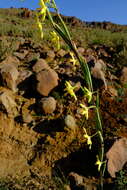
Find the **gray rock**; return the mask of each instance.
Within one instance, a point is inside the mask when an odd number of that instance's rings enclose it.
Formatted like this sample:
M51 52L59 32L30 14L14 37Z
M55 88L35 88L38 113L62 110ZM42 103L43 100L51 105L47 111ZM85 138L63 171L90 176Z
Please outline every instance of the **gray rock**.
M33 71L37 73L41 71L42 70L50 68L49 67L49 66L44 59L39 59L33 67Z
M38 82L37 85L37 90L40 94L44 96L48 96L48 95L51 91L53 89L58 85L58 79L59 79L57 74L54 70L49 68L50 69L47 69L43 70L38 73L37 73L36 77Z
M77 127L77 125L74 117L70 115L67 115L65 118L65 124L67 127L68 128L72 130L75 130Z
M16 81L18 78L19 74L16 63L16 59L12 57L10 57L6 58L3 62L0 63L0 74L3 81L3 85L9 88L13 91L16 92L17 90L16 88L17 84L16 86ZM18 61L17 64L19 63Z
M46 114L50 114L54 112L56 108L56 101L53 97L50 97L46 98L42 98L40 102L42 106L42 108L45 113Z

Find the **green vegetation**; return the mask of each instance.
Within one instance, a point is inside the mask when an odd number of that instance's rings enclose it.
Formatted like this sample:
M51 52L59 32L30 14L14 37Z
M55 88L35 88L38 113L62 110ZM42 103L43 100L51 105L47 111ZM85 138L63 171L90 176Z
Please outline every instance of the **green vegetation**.
M118 172L117 175L115 182L115 184L119 186L120 189L121 187L121 189L127 185L127 176L126 176L124 171L122 170Z
M82 26L74 26L72 27L68 22L67 25L72 36L72 38L76 41L80 41L82 46L87 47L91 46L92 45L101 45L110 46L114 48L117 48L123 45L127 47L127 28L124 29L119 32L120 31L112 32L112 30L107 30L99 28L94 28ZM0 36L6 36L10 35L15 36L29 37L33 39L34 40L39 40L38 30L35 25L34 13L33 11L33 16L29 18L23 18L20 16L23 11L22 9L15 9L13 8L8 11L7 9L0 9ZM47 17L44 24L43 31L45 36L44 41L50 39L50 37L47 33L52 30L51 29L51 25ZM124 52L120 53L123 54L123 53Z

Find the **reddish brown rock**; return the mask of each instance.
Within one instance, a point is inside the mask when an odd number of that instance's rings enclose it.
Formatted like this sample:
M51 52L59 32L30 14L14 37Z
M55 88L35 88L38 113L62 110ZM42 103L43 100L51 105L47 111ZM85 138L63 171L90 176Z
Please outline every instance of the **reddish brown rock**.
M36 77L38 82L37 85L37 90L40 94L44 96L48 96L48 95L51 91L53 89L58 85L58 78L59 80L57 73L52 69L45 69L47 70L43 70L38 73L37 73Z
M103 81L105 88L106 91L107 89L107 84L105 76L106 66L106 64L102 61L104 60L98 59L100 60L96 60L95 63L94 67L91 68L91 72L94 77L98 79L101 79Z
M127 161L127 138L124 137L120 139L115 142L106 154L106 156L108 160L107 167L108 171L113 178L117 177L116 176L116 172L118 172L122 169L124 165Z
M41 71L42 70L50 68L49 67L49 66L45 60L43 59L39 59L33 67L33 71L37 73Z

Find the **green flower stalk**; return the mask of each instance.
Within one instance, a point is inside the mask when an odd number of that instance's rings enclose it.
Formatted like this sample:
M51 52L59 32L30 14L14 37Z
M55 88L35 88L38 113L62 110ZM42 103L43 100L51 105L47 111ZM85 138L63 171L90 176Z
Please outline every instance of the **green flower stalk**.
M52 25L54 30L51 34L52 38L51 42L52 41L58 50L60 48L59 37L60 36L69 47L70 49L71 61L75 66L77 58L77 60L81 67L82 72L86 85L86 87L82 88L83 92L89 103L93 102L93 105L92 105L88 107L84 104L80 104L81 109L80 110L80 114L84 115L87 121L89 117L89 110L93 108L95 108L96 116L96 133L90 137L87 133L85 128L84 130L85 134L84 133L84 138L86 138L90 149L91 149L92 143L92 142L91 138L97 134L98 134L98 139L100 147L99 147L96 165L98 166L98 170L100 173L100 180L101 190L103 189L103 183L104 167L102 167L104 156L104 143L102 126L100 113L99 108L99 96L97 92L96 98L96 102L92 101L93 89L92 79L90 70L86 61L78 52L77 48L74 42L72 41L70 33L60 14L56 5L55 0L39 0L40 10L37 14L38 17L37 22L38 27L41 34L41 38L43 38L42 25L41 21L43 23L47 15ZM76 95L74 91L76 87L71 85L67 80L65 83L66 88L65 89L70 96L72 96L77 102L77 98ZM59 20L59 24L55 22L51 13L50 12L49 8L54 8L54 10Z
M72 86L67 80L65 83L66 89L65 87L65 91L67 91L67 93L71 95L73 98L74 96L74 98L77 102L77 98L75 94L74 90L76 87L77 86Z

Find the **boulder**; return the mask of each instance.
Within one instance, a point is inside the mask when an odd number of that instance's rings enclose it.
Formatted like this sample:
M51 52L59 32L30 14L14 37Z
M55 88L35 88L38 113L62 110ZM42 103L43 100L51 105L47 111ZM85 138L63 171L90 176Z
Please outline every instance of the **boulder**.
M40 94L44 96L48 96L48 95L51 91L53 89L58 85L58 75L54 70L49 68L50 69L47 69L43 70L38 73L37 73L36 77L38 82L37 85L37 90Z
M41 71L42 70L50 68L49 67L47 63L44 59L39 59L36 63L32 68L33 68L33 71L37 73Z
M14 94L13 95L12 91L9 90L2 87L0 87L0 110L6 113L10 116L13 117L17 116L18 111L17 104L16 105Z
M16 92L17 90L16 80L18 79L19 73L17 67L19 62L18 61L16 58L10 56L0 63L0 73L3 85L6 87L7 87L13 91Z

